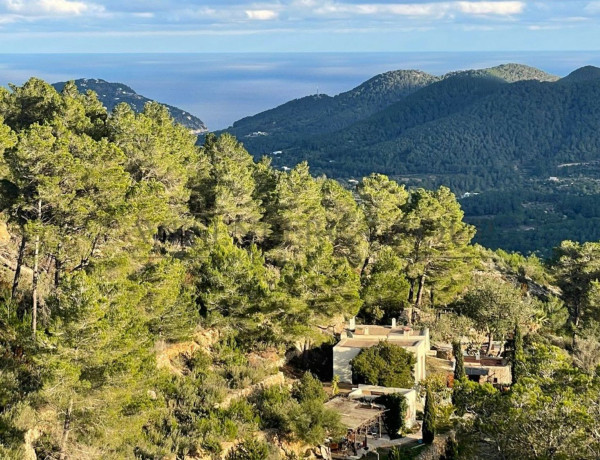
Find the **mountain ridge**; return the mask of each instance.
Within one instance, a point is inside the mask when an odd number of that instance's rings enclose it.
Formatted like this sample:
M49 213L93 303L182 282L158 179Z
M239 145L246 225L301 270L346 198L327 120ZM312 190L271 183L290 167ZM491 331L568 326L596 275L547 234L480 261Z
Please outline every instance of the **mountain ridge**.
M394 70L379 74L351 89L333 96L325 95L312 95L292 100L273 108L255 115L245 117L235 122L228 128L217 133L228 132L238 137L255 157L295 146L309 137L326 135L348 128L384 110L388 107L425 88L448 79L465 78L484 78L506 83L528 80L555 82L558 77L532 67L520 64L511 63L482 69L453 71L440 76L435 76L419 70Z
M145 104L153 100L139 94L129 86L121 83L109 82L103 79L85 78L74 80L79 92L84 93L88 90L94 91L102 103L110 112L120 103L124 102L129 104L135 112L142 112ZM209 131L202 120L186 111L172 105L160 103L168 108L172 116L176 122L186 127L194 134L201 134ZM58 82L51 84L59 93L67 82Z
M269 156L274 166L285 170L302 161L307 161L313 174L335 178L350 186L357 180L374 172L385 174L410 187L434 188L444 184L463 199L466 219L477 227L476 241L486 246L526 252L554 246L564 239L591 241L600 240L600 130L600 73L600 69L593 67L579 69L562 79L529 66L507 64L490 68L452 72L439 77L432 77L431 82L340 129L334 122L320 127L322 132L281 131L274 137L269 127L257 123L252 127L262 134L256 137L245 137L242 130L235 133L254 157ZM279 121L276 108L269 113L276 125ZM260 121L260 114L245 121ZM369 82L377 84L377 75Z

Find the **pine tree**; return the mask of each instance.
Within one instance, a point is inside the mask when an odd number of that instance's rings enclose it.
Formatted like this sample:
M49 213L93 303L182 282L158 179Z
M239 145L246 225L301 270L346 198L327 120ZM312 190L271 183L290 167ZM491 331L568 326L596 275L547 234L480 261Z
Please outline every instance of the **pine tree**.
M205 177L195 185L191 201L191 210L206 226L213 218L220 218L227 226L230 234L239 245L245 242L255 243L261 241L268 232L268 228L262 221L263 211L260 200L256 196L256 187L254 175L255 166L252 158L239 142L232 135L225 134L216 139L211 136L208 137L202 150L208 164L208 171Z
M465 286L471 271L468 245L474 234L475 228L461 221L464 215L456 198L447 187L441 187L433 192L422 189L418 189L412 192L409 200L404 208L404 213L397 225L394 246L402 257L409 262L406 269L406 275L411 284L408 300L419 309L424 301L427 288L439 297L447 291L455 291Z
M409 195L405 188L381 174L373 174L364 178L358 186L357 191L366 220L368 248L368 253L361 270L361 276L365 273L369 265L382 246L392 241L395 228L403 214L402 208L406 203Z
M364 213L355 200L351 192L344 188L336 181L330 179L323 181L322 192L322 204L326 212L328 236L334 247L334 253L336 257L345 257L354 268L361 266L367 254L368 246Z
M327 224L326 212L322 204L321 184L310 175L308 164L304 162L299 164L290 172L280 176L276 189L277 201L277 211L270 222L273 233L270 239L271 250L267 254L268 258L274 261L278 266L282 266L287 262L293 262L305 266L307 262L307 257L319 249L327 238L325 232Z
M422 435L424 443L431 444L435 437L435 410L433 396L430 389L427 388L423 419Z
M388 321L392 318L397 318L407 306L407 298L409 285L404 275L406 264L395 252L390 246L383 246L378 255L369 273L363 275L361 296L365 302L361 313L367 320Z

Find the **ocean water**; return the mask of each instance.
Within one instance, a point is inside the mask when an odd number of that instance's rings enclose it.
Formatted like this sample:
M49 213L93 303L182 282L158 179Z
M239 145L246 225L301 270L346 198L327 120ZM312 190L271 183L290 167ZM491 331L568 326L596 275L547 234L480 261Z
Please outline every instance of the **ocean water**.
M349 90L375 75L386 71L401 69L417 69L438 75L455 70L488 67L504 63L513 62L530 65L556 75L563 76L584 65L600 65L600 52L476 52L454 53L331 53L221 54L213 53L191 54L0 54L0 85L5 86L9 83L20 84L33 76L52 82L81 78L99 78L128 85L144 96L179 107L201 118L211 130L226 128L239 119L274 107L290 100L319 92L332 95Z

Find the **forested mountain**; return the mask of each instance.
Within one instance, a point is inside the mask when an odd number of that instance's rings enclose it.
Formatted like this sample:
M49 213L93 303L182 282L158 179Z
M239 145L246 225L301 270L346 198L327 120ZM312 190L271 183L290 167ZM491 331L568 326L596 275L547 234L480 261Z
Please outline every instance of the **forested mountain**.
M299 150L304 152L300 159L308 159L315 167L332 176L351 174L358 175L369 169L396 176L405 174L436 175L439 182L449 185L461 192L503 188L521 183L524 178L543 178L565 174L560 166L566 163L595 161L600 143L600 134L595 128L600 121L600 79L570 85L530 81L508 84L487 78L458 75L432 85L356 125L329 136L307 141Z
M313 95L294 100L268 111L239 120L227 131L243 140L250 145L260 146L261 151L268 152L285 148L309 136L331 132L348 126L365 118L412 93L439 79L422 71L404 70L389 72L376 76L350 91L332 97L324 94Z
M90 90L96 93L99 99L108 111L112 111L117 105L123 102L128 104L138 113L142 112L146 103L153 101L136 93L133 89L126 85L119 83L114 83L99 79L77 79L75 83L79 91L83 93ZM207 128L203 122L197 117L183 110L173 106L162 104L168 108L171 115L177 122L186 127L194 134L200 134L206 132ZM61 91L65 85L65 81L52 84L57 91Z
M454 72L437 79L377 112L341 129L336 128L333 121L322 124L323 134L296 129L287 143L281 142L282 134L272 137L268 126L257 123L252 129L263 130L264 136L242 138L245 146L257 157L274 148L282 152L272 156L274 167L291 167L299 161L308 161L315 173L342 179L358 178L373 171L389 175L409 186L449 186L456 194L463 195L467 217L479 230L477 240L485 245L527 252L547 248L559 243L561 236L584 241L600 238L597 216L589 210L597 208L598 152L600 148L600 134L596 128L600 123L600 81L597 67L585 67L560 80L531 67L510 64L489 69ZM565 204L580 200L586 205L572 207ZM275 124L279 107L269 112ZM500 191L504 194L504 203L496 203ZM504 209L501 215L494 211L495 206ZM261 120L260 114L252 119Z
M324 135L344 129L354 124L360 125L372 115L435 83L458 76L487 77L506 82L512 82L524 80L554 81L558 78L531 67L515 64L507 64L491 68L454 72L438 77L416 70L400 70L387 72L376 76L350 91L332 97L325 95L314 95L291 101L276 108L237 121L226 131L241 139L250 152L256 155L289 148L295 149L317 135Z
M459 458L598 459L600 452L600 334L598 328L600 297L600 243L562 242L549 260L489 250L471 243L476 229L464 221L460 203L448 187L408 189L383 174L368 174L350 191L335 180L313 176L305 162L286 172L272 167L268 159L256 161L232 135L207 135L201 147L187 128L175 123L166 108L150 101L139 114L125 103L108 112L92 91L82 95L71 81L60 91L34 77L21 86L0 91L0 459L35 459L88 460L159 459L295 460L327 438L336 443L348 432L337 412L323 404L329 397L318 377L333 387L331 347L346 320L354 316L368 324L388 324L393 318L430 331L432 343L465 343L470 349L492 353L492 338L500 342L512 369L512 382L501 389L468 381L464 374L456 373L453 388L447 386L449 373L433 374L415 387L428 395L423 417L430 442L437 432L453 430ZM395 403L395 434L404 429L404 411ZM391 363L379 356L375 363L384 374ZM409 377L414 370L409 358L402 372Z
M593 66L585 66L574 71L567 76L561 79L561 82L565 83L566 82L570 83L583 82L587 81L600 79L600 68Z

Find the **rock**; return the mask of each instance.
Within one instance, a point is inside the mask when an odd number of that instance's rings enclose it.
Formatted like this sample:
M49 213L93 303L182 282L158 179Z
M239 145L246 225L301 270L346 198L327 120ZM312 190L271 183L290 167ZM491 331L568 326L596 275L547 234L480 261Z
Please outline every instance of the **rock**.
M7 224L4 222L0 221L0 246L3 246L9 243L11 237L9 232L8 231Z

